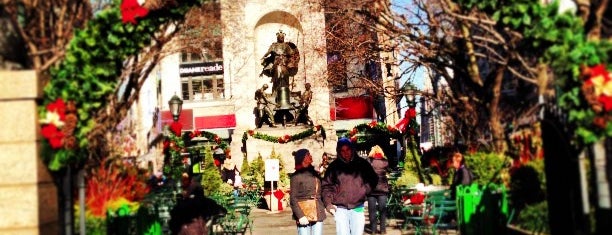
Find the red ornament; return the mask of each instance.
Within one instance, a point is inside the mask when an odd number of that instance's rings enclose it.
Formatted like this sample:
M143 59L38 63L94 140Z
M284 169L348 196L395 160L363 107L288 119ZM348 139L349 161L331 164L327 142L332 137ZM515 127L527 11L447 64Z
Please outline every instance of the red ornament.
M249 136L253 136L254 135L254 131L252 130L248 130L248 134Z
M49 124L50 125L45 125L43 126L41 131L44 138L45 137L49 142L50 146L54 149L58 149L62 147L63 145L63 141L64 135L55 125Z
M355 136L351 136L350 139L350 141L354 143L357 142L357 137Z
M148 13L148 9L143 7L139 4L137 0L123 0L120 7L122 16L122 19L123 23L127 23L136 24L136 18L140 18L146 16Z
M368 124L371 128L373 128L377 125L377 121L373 121Z

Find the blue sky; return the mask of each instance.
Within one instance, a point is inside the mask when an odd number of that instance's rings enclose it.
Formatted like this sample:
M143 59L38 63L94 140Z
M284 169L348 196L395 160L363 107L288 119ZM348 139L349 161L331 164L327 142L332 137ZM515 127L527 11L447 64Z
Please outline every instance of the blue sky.
M413 84L419 89L423 89L423 84L425 73L423 69L419 68L412 74L407 74L403 75L400 79L400 85L403 85L407 81L409 77L412 77ZM413 2L410 0L391 0L392 4L392 9L400 14L405 14L410 15L405 10L406 6L409 6ZM399 106L403 108L400 110L401 116L403 118L405 108L407 104L405 99L402 99ZM400 71L406 71L410 64L400 64ZM399 60L404 60L400 56ZM419 105L417 105L417 110L419 110ZM419 117L417 120L420 123ZM418 97L416 97L418 102ZM402 56L402 53L399 54Z

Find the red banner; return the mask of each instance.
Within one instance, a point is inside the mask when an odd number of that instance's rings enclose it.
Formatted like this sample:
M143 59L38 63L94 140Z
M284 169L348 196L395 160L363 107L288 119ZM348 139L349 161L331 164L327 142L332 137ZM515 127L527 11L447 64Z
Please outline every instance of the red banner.
M366 118L365 119L373 118L373 106L371 97L365 96L356 97L336 98L335 105L336 109L335 116L337 120L358 119Z
M194 119L196 129L200 130L201 129L225 128L235 127L236 125L236 118L234 114L229 114L231 115L221 115L211 116L195 117L195 121Z

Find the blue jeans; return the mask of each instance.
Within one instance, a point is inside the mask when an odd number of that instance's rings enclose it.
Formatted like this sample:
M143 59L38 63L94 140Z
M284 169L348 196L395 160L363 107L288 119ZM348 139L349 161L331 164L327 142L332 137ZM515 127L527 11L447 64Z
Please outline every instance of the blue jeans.
M322 235L323 233L323 222L315 222L317 223L312 223L306 226L300 225L298 223L297 230L298 235Z
M365 222L365 218L364 207L363 206L348 210L349 209L337 207L335 215L336 230L336 234L341 235L359 235L363 234L364 230Z
M377 195L375 196L368 196L368 211L369 215L370 227L372 233L377 232L386 232L386 219L387 207L386 203L387 199L387 195ZM380 220L380 230L376 230L378 222ZM378 214L378 219L376 218Z

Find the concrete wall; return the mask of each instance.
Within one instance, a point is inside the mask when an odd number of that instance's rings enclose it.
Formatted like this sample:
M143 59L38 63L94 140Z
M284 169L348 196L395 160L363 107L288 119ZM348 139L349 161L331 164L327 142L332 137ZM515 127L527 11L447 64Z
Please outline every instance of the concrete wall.
M41 149L40 144L42 140L38 120L36 99L41 96L42 92L35 71L0 71L0 131L0 199L0 234L59 234L59 228L57 190L47 169L40 159Z

